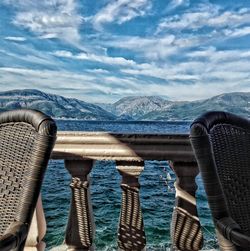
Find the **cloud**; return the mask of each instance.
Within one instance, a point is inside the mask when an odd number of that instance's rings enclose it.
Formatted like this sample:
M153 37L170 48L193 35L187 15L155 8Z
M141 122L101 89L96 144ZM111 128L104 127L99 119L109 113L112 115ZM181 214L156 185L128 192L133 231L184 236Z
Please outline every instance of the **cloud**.
M136 64L133 60L129 60L122 57L111 57L104 55L100 55L88 53L83 53L73 54L69 51L65 51L64 50L60 51L56 51L51 54L58 57L62 57L80 60L87 60L101 63L111 65L128 66L132 66Z
M99 74L107 74L111 72L108 71L103 69L97 68L94 69L86 70L87 72Z
M227 62L231 61L235 62L239 60L248 59L250 60L250 51L248 50L241 49L229 50L216 50L216 48L212 46L202 50L197 50L187 53L187 56L193 58L200 58L202 57L204 61L204 58L212 62Z
M157 28L157 33L172 30L183 30L185 29L190 30L199 29L205 27L222 28L231 27L233 28L248 24L250 23L250 9L244 8L237 11L222 10L218 5L212 4L201 4L196 7L182 14L178 14L162 19Z
M24 37L18 37L12 36L8 36L3 39L16 42L21 42L26 41L26 38Z
M201 49L196 49L186 54L182 61L172 61L168 64L150 63L134 63L128 64L124 58L117 61L110 57L106 56L91 55L78 53L78 55L68 51L58 51L53 53L54 56L63 57L79 60L97 60L102 63L104 58L107 64L115 65L119 64L118 71L109 67L109 71L99 68L89 69L79 72L74 72L71 70L36 70L32 69L7 67L0 68L1 84L7 88L11 88L12 84L16 88L35 88L47 91L55 87L52 92L63 95L74 97L93 102L112 102L117 99L127 95L166 95L173 100L190 100L206 98L225 92L241 91L245 91L249 90L250 68L250 54L248 50L218 50L213 46ZM64 90L65 86L70 86L74 87L76 91L72 91ZM99 95L94 95L97 91ZM91 92L93 96L89 96Z
M123 95L132 95L136 90L137 94L142 86L141 81L138 81L132 77L125 78L111 75L102 75L101 79L96 76L96 72L88 72L76 73L64 70L37 70L24 68L4 67L0 67L0 80L3 87L2 90L32 88L50 92L50 88L53 93L66 96L67 97L73 97L92 102L100 102L100 97L94 95L96 92L103 93L101 100L102 102L110 99L109 101L114 101L112 96L120 98ZM75 92L66 90L64 86L69 86L76 90ZM90 91L93 95L94 96L89 96Z
M96 29L101 29L104 24L109 23L116 23L121 24L129 21L139 16L144 16L151 8L152 7L151 0L132 0L134 1L128 0L113 0L102 9L92 18L93 24Z
M86 70L91 74L102 74L102 83L114 88L112 91L118 97L120 92L121 97L127 95L133 90L132 95L143 93L143 95L160 95L164 93L172 99L192 100L196 99L205 98L225 92L236 91L242 91L247 90L242 86L249 82L250 73L250 54L248 50L217 50L215 47L211 46L201 49L194 48L192 51L184 53L182 61L176 61L170 60L169 63L164 62L160 64L158 61L154 62L140 63L134 61L130 64L126 61L119 59L116 63L112 57L83 54L73 54L67 51L58 51L53 54L80 60L93 60L111 65L119 65L119 77L114 69L109 72ZM194 91L199 87L200 91ZM143 41L150 44L149 41ZM128 43L133 48L132 44ZM95 80L99 83L100 80Z
M32 65L37 67L39 66L44 68L53 67L59 67L63 66L62 62L58 62L53 56L48 53L46 53L33 47L33 45L29 43L19 43L14 45L14 49L8 47L10 44L6 42L1 45L2 49L0 49L1 56L2 62L4 65L9 64L6 62L12 62L10 65L13 65L13 61L14 63L15 61L15 66L17 66Z
M172 0L169 4L167 8L167 12L168 11L172 10L181 6L185 6L185 7L189 6L190 3L189 0Z
M65 40L71 43L76 43L80 40L79 28L82 22L82 18L77 12L77 6L74 0L65 0L43 1L19 0L5 0L5 4L11 5L16 11L16 14L14 18L13 23L17 26L25 28L45 39L52 38L57 38Z
M158 61L167 61L171 55L178 55L179 51L185 50L191 47L199 46L201 43L201 37L197 36L178 37L172 34L160 36L140 37L131 37L127 36L111 37L106 40L101 42L108 47L110 46L113 47L128 50L134 53L137 58L143 59L147 62ZM126 40L126 43L122 42Z
M241 8L236 11L224 10L220 6L208 3L198 4L194 7L186 9L179 14L170 15L166 18L161 20L155 34L151 34L142 37L138 36L108 36L104 39L100 39L102 44L109 48L115 48L122 49L121 52L132 54L135 61L138 60L146 62L156 62L160 63L164 62L169 62L173 56L182 57L192 49L206 47L216 44L223 44L228 39L243 36L250 34L249 26L243 26L250 22L250 9L246 8ZM170 4L176 6L180 4L186 5L188 2L175 0L177 1L171 1ZM182 30L187 30L187 32L182 32ZM210 28L206 30L209 26Z
M136 67L128 69L121 69L122 72L133 75L134 76L143 76L156 78L161 79L165 81L165 83L168 83L176 81L186 81L187 86L190 80L191 81L195 81L200 80L200 78L199 74L203 67L204 67L203 63L198 61L194 62L174 64L170 65L165 65L161 66L154 64L145 64L137 65ZM187 71L190 69L196 69L197 72L195 72Z
M186 57L182 61L178 62L171 61L171 63L163 65L155 64L142 64L132 68L125 69L121 69L122 73L130 74L137 78L143 77L147 78L152 77L156 79L161 79L166 83L164 88L155 81L155 87L154 94L159 95L164 89L166 94L166 95L176 100L181 99L191 100L210 97L224 92L241 91L246 91L246 84L250 83L250 55L249 50L218 50L214 47L209 47L202 50L195 50L186 54ZM152 85L147 85L147 91L150 89Z
M48 34L41 35L37 38L41 39L50 39L57 38L58 35L55 33L46 33Z
M250 67L249 63L250 59L250 54L248 50L218 50L214 47L207 47L202 50L196 49L192 52L186 53L185 58L180 62L172 61L168 64L159 64L155 62L147 63L140 63L124 64L120 65L120 77L113 76L114 72L110 70L110 74L105 78L104 83L109 83L111 86L122 85L114 91L118 95L117 89L125 96L124 92L126 89L128 94L130 88L133 86L134 94L144 93L144 95L150 95L150 90L155 95L159 95L166 91L165 93L173 99L180 99L179 92L183 95L182 99L186 99L191 100L195 98L204 98L224 92L231 91L244 89L242 85L249 81L249 77ZM194 94L190 93L199 87L202 90ZM74 58L79 56L77 53L76 55L69 55ZM68 55L68 52L61 52L61 54ZM212 88L212 90L206 91L205 90ZM187 90L184 95L183 90ZM220 88L214 88L218 85Z
M234 38L241 37L245 36L250 35L250 26L246 26L246 27L234 29L233 30L231 29L226 29L224 32L225 35L230 38Z
M14 14L12 22L19 28L19 33L25 29L35 34L37 39L29 37L27 43L21 43L25 37L15 37L7 33L5 38L1 40L1 66L5 66L0 69L0 84L3 88L35 88L85 100L98 102L111 101L127 95L165 95L173 99L190 100L204 98L224 92L249 90L250 82L250 53L246 39L236 40L240 37L250 34L250 8L230 7L230 4L216 5L203 0L191 5L187 8L189 0L169 0L165 5L169 10L165 18L160 19L165 12L158 7L163 5L151 0L103 0L107 4L94 15L90 13L95 10L90 2L86 8L87 18L82 17L78 11L77 0L46 0L42 1L26 0L3 0ZM65 43L60 43L58 39L77 45L79 50L75 50ZM114 30L118 24L126 24L126 32L123 28ZM110 28L108 34L102 30L107 23ZM80 29L83 22L87 22L84 31ZM144 29L133 29L137 24ZM144 24L140 26L142 20L136 17L143 17ZM92 24L99 31L93 30ZM53 41L43 41L47 39L53 39ZM15 41L20 43L12 43L8 41ZM100 2L94 6L100 6Z

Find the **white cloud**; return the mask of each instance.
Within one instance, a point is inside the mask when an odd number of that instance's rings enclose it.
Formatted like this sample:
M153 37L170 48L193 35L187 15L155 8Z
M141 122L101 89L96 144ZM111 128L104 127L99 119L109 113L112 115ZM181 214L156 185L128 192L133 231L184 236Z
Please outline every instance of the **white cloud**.
M169 4L167 8L167 12L168 11L172 10L181 6L185 6L185 7L189 6L189 2L190 4L189 0L172 0Z
M99 68L86 70L78 73L64 70L55 71L49 70L36 70L21 68L0 68L1 84L6 88L10 88L14 82L16 88L35 88L48 91L50 87L56 86L57 89L51 92L67 96L73 96L88 101L96 102L105 101L111 102L123 96L130 95L162 95L166 95L174 100L190 100L206 98L225 92L241 91L245 91L249 90L250 68L250 53L246 50L230 50L218 51L214 46L188 53L186 59L179 62L172 62L169 64L163 64L149 63L139 64L134 62L131 64L125 64L126 61L121 60L120 71L118 74L112 70L108 71ZM67 51L57 51L54 55L80 60L96 60L103 61L103 56L80 54L73 54ZM64 90L65 86L69 86L76 90L71 92ZM114 63L113 59L106 56L106 62L111 64ZM95 97L90 96L89 93L95 93L98 91L99 95ZM152 81L152 77L157 79ZM120 63L119 61L114 64Z
M37 38L41 39L48 39L57 38L57 34L55 33L46 33L48 34L41 35Z
M73 95L73 97L87 100L87 96L84 95L84 92L90 88L97 91L100 85L95 83L97 77L86 74L80 74L62 70L57 71L47 70L37 70L24 68L4 67L0 67L0 78L2 90L15 89L19 89L30 88L39 89L48 92L52 87L53 93L67 96L72 98L72 95L69 95L67 90L64 92L65 86L76 90ZM105 87L101 88L105 91L106 89Z
M60 57L73 58L73 54L69 51L61 50L60 51L56 51L51 54L58 57Z
M111 72L108 71L103 69L98 68L94 69L86 70L88 72L98 74L107 74Z
M187 85L189 80L190 81L195 81L200 80L200 76L199 75L204 66L202 62L196 61L193 62L186 62L177 64L177 63L170 65L165 65L161 66L153 64L145 64L137 65L136 67L128 69L121 69L122 72L130 74L134 76L140 75L150 77L159 78L166 81L167 83L170 81L187 81ZM195 71L190 72L190 69L195 69Z
M175 41L175 36L173 35L166 35L168 36L160 37L151 37L147 38L137 37L136 36L132 37L116 37L112 40L108 41L107 46L109 43L112 47L113 46L120 48L124 48L128 49L133 50L133 51L137 49L140 50L144 50L147 48L155 46L157 42L157 46L161 45L165 46L164 45L168 46L174 43ZM126 43L122 43L121 41L126 41Z
M103 93L102 98L102 102L109 98L114 98L112 97L108 97L108 95L120 96L125 95L132 95L136 91L141 88L141 82L131 77L124 78L111 75L102 75L101 79L96 76L96 72L92 72L88 71L80 73L76 73L64 70L55 71L51 70L37 70L24 68L4 67L0 67L0 80L2 91L11 89L17 89L32 88L50 92L51 88L55 94L78 98L87 101L96 102L100 102L99 97L93 96L94 97L89 96L89 93Z
M181 62L171 60L167 63L149 62L140 64L133 61L129 63L124 59L118 59L118 61L106 56L100 56L92 54L75 54L65 51L56 52L53 54L78 60L90 60L105 63L111 65L119 65L119 69L120 73L118 78L116 71L115 73L112 69L109 73L104 71L105 77L102 76L103 83L115 87L112 91L119 96L119 90L121 96L127 94L134 89L134 95L142 93L145 95L160 95L164 93L173 99L180 99L180 92L183 100L190 100L209 97L221 93L231 91L244 91L243 85L249 82L250 73L250 54L248 50L218 50L214 47L208 47L203 49L197 49L191 52L185 54L185 56ZM95 70L87 72L92 74L96 74ZM103 74L103 72L98 70L97 73ZM193 93L198 87L200 90ZM154 77L156 80L149 80ZM146 45L149 41L144 41ZM164 81L165 85L163 86Z
M58 57L62 57L80 60L87 60L101 63L111 65L128 66L132 66L137 64L132 60L129 60L122 57L111 57L104 55L100 55L88 53L83 53L73 54L69 51L55 51L55 52L51 54L54 55Z
M15 65L21 65L22 67L28 63L31 65L41 65L46 68L49 66L49 67L53 66L56 67L60 67L64 64L62 62L58 62L53 56L48 53L43 52L45 51L37 50L32 44L28 43L19 43L14 45L16 50L12 51L8 49L8 47L3 46L3 49L0 49L1 56L2 62L9 62L7 61L15 62Z
M216 48L214 47L209 47L209 48L202 50L198 50L187 53L187 56L193 58L201 58L201 57L211 62L212 63L223 63L225 64L229 62L238 62L238 60L249 60L250 62L250 51L242 49L243 50L238 49L232 50L216 50Z
M204 26L204 23L208 24L207 23L209 19L214 17L218 15L219 11L218 7L211 8L211 6L209 5L201 5L195 9L188 12L184 12L183 14L179 15L177 14L170 17L165 17L167 18L162 19L158 26L157 31L157 33L159 33L166 30L176 30L174 29L181 30L186 28L191 29L195 29Z
M228 11L222 10L218 5L210 4L201 4L203 5L198 5L195 9L191 9L191 10L180 15L176 15L162 19L157 28L157 33L164 31L190 29L188 30L198 29L204 27L222 28L231 27L238 27L242 25L250 24L250 9L245 8L237 11Z
M78 78L78 82L85 81L91 81L95 79L96 78L91 76L85 75L83 75L67 71L59 70L61 71L45 70L37 70L25 68L5 67L0 67L1 72L17 74L21 76L27 76L27 80L30 77L38 77L38 82L40 78L44 80L48 79L53 80L51 79L55 78L54 81L57 82L57 85L60 85L61 82L57 80L59 79L63 79L71 82L75 82ZM36 82L35 80L34 83Z
M247 35L250 34L250 26L244 27L240 26L250 22L250 9L246 8L237 10L239 11L223 11L218 5L206 3L207 4L199 4L193 9L183 11L183 14L179 15L174 15L163 20L159 25L156 33L146 37L132 36L110 36L103 39L100 38L102 46L119 48L132 53L136 59L134 60L143 60L147 62L156 62L160 63L169 61L173 55L184 57L191 48L200 48L210 46L216 43L220 43L229 38ZM193 29L197 30L206 26L210 26L214 28L209 30L206 32L190 32L186 33L178 32L184 29ZM184 2L176 0L170 3L185 4ZM230 30L228 29L228 25L230 25Z
M220 50L216 49L217 43L222 49L227 38L235 38L250 34L250 29L247 25L250 21L250 10L246 8L235 11L224 11L216 5L209 4L197 5L194 9L181 10L183 14L179 14L163 19L158 27L158 33L144 37L91 33L86 39L87 52L75 53L66 50L62 47L57 51L52 52L29 50L27 48L33 46L29 43L25 49L25 43L16 43L17 52L20 48L20 54L15 54L11 51L1 50L3 61L7 65L14 62L16 66L35 65L45 70L40 70L21 68L0 68L0 85L4 88L36 88L44 90L55 87L57 94L72 96L86 100L91 100L87 93L103 93L98 96L103 101L111 94L117 98L127 95L166 95L173 99L183 99L190 100L204 98L224 92L237 91L246 91L250 76L250 50ZM46 39L57 38L78 44L80 38L79 29L83 19L77 12L76 0L46 0L42 1L24 0L5 0L5 3L13 5L16 11L14 23L35 33L39 39ZM139 16L146 15L151 8L151 0L112 0L94 16L90 18L96 28L101 29L105 24L113 23L121 24ZM174 9L189 3L184 0L171 0L169 5ZM83 60L78 65L86 65L81 71L72 64L72 60ZM212 27L211 32L195 32L202 27ZM23 41L21 37L9 37L4 40ZM64 91L68 86L78 91L70 92ZM185 29L192 29L196 31L179 32ZM240 46L234 44L234 48L240 48ZM108 57L110 51L115 54ZM62 60L58 58L67 58L71 60ZM114 56L117 51L119 56ZM233 44L229 43L227 48ZM89 70L90 66L95 68ZM119 55L126 55L126 58ZM150 23L149 28L153 28Z
M16 15L13 21L14 24L28 29L38 35L42 38L46 39L51 38L57 38L65 40L71 43L76 43L80 40L79 28L81 24L82 20L81 16L77 12L77 6L75 0L66 0L42 1L20 0L5 0L5 4L12 5L16 11Z
M218 51L213 46L206 49L194 51L187 54L187 58L182 60L181 62L172 62L164 65L148 64L137 65L136 67L120 70L124 73L129 74L137 78L141 78L139 76L160 78L167 83L164 88L160 85L154 84L154 89L151 85L147 85L147 91L150 90L156 95L163 93L173 99L175 99L190 100L205 98L225 92L242 91L246 91L247 82L250 86L250 63L250 54L248 50L230 50Z
M237 27L246 24L250 23L250 9L247 10L249 11L242 13L240 10L237 12L226 11L216 16L210 20L208 20L207 25L213 27Z
M200 36L181 37L177 37L171 33L170 35L158 36L152 36L147 38L137 37L111 37L110 40L105 41L101 42L107 46L110 46L118 48L127 49L133 52L136 57L146 59L147 62L162 60L167 61L169 56L176 55L181 51L195 46L199 46L201 42ZM127 41L125 42L122 41Z
M231 38L242 37L250 34L250 26L245 26L247 27L239 28L232 30L226 29L224 32L224 33L226 36Z
M26 41L26 38L24 37L9 36L8 36L3 39L16 42L21 42Z
M16 61L18 60L22 63L27 62L29 63L42 65L47 66L58 66L58 62L55 62L52 57L53 56L42 55L42 53L28 54L24 56L23 54L17 54L7 51L0 49L0 53L2 54L2 59L4 56ZM16 63L17 65L17 62Z
M216 48L212 46L210 47L209 47L205 49L201 50L197 50L187 53L187 56L192 58L193 57L206 57L204 58L211 56L211 54L215 52L216 50Z
M115 23L121 24L139 16L144 16L151 8L152 7L151 0L132 0L134 1L128 0L113 0L97 13L92 19L95 28L97 29L101 29L103 25L103 24L116 22Z

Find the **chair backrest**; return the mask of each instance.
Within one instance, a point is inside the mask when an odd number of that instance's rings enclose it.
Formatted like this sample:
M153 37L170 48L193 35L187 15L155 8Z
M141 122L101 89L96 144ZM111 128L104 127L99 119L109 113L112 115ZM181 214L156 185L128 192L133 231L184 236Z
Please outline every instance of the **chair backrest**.
M191 127L190 139L204 183L204 185L211 211L214 221L226 217L231 217L240 227L242 232L247 235L250 235L250 121L230 113L222 112L208 112L194 121Z
M30 224L41 186L45 170L47 166L50 155L53 148L56 136L56 126L54 121L49 117L38 111L24 109L4 112L0 114L0 238L10 224L16 221Z

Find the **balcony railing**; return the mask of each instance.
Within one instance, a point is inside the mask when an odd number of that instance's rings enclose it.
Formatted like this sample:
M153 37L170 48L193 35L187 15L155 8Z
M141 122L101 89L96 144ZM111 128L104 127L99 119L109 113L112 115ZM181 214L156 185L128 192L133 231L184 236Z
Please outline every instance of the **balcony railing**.
M54 159L63 159L65 162L65 166L72 178L70 186L72 191L71 206L68 219L65 238L65 243L68 247L68 250L93 250L93 241L95 230L95 226L93 216L88 175L90 174L95 160L111 160L115 161L117 169L121 176L121 188L122 198L120 216L118 231L118 246L120 250L145 250L146 243L142 213L139 194L140 186L138 179L144 168L144 160L168 160L176 176L175 189L176 187L176 197L171 226L171 236L173 244L173 249L192 250L198 250L202 248L202 235L199 220L197 214L195 195L197 187L195 180L198 170L187 134L121 134L98 132L58 132L57 140L51 158Z

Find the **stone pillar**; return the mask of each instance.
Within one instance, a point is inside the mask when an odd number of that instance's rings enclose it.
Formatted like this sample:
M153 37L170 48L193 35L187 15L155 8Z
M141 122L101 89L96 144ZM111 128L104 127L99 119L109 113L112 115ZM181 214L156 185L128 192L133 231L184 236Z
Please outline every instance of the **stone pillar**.
M122 176L121 189L122 187L122 199L118 232L118 246L120 250L129 251L139 251L144 250L146 243L146 239L144 229L142 213L140 204L139 193L140 185L138 179L139 176L144 169L144 165L143 161L117 161L116 163L118 171Z
M92 209L92 205L90 199L88 174L89 174L93 166L93 160L65 160L65 166L71 175L72 179L70 186L72 190L71 207L69 214L68 222L66 231L65 242L68 247L68 250L73 251L80 251L93 250L92 244L93 242L94 225Z
M175 190L176 188L176 197L174 210L172 218L171 229L171 235L173 247L171 248L174 250L184 250L188 251L195 250L201 250L203 243L203 238L201 230L201 226L199 220L197 212L195 194L197 187L195 182L195 178L199 172L196 162L170 162L170 166L176 174Z

